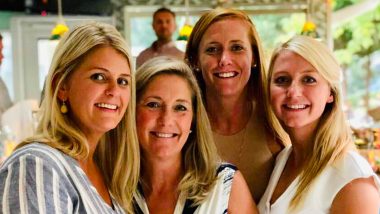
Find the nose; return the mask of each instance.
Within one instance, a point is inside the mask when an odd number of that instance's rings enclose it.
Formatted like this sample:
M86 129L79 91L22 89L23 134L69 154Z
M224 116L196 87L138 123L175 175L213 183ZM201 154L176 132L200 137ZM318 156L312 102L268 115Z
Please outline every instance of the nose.
M159 125L164 127L166 126L170 126L172 121L172 115L171 111L167 108L162 108L162 112L161 110L158 120L158 123Z
M298 84L294 82L292 83L291 83L287 89L287 97L296 97L301 96L302 91L302 87Z
M227 50L223 50L225 51L222 51L220 58L219 66L222 67L232 64L232 58L230 52Z
M108 96L114 96L118 95L119 91L119 87L116 81L110 81L107 86L106 91L105 89L105 94Z

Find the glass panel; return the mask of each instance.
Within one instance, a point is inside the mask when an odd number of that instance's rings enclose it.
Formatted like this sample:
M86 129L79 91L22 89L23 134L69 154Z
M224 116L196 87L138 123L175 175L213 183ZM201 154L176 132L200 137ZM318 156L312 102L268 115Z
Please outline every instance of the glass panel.
M39 39L38 42L38 57L39 77L39 89L42 91L44 85L45 79L50 67L52 59L55 49L58 44L59 40Z
M1 77L4 81L8 89L11 99L14 100L13 76L13 66L12 45L12 40L10 32L1 32L2 37L3 35L3 41L2 39L3 44L3 48L2 52L4 57L0 66L0 75Z

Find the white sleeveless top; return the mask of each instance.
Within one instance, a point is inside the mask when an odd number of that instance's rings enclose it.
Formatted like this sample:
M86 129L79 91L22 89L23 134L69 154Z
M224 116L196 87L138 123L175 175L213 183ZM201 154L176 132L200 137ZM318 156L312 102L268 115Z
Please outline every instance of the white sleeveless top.
M191 204L186 204L189 202L183 194L180 195L175 207L174 214L192 213L197 214L223 214L227 213L228 204L232 185L235 173L237 169L234 165L227 163L222 163L217 170L217 177L218 177L214 186L210 191L207 196L202 203L194 208L195 209L190 208ZM135 214L148 214L150 213L145 199L140 188L134 195L135 205Z
M333 201L338 192L347 184L353 180L359 178L364 178L373 177L379 192L380 192L380 181L376 174L375 174L367 161L359 154L353 151L349 151L343 158L332 165L326 167L316 179L313 183L305 197L302 205L299 206L295 213L302 214L316 214L329 213ZM261 214L278 214L289 213L288 208L291 200L296 192L299 180L299 176L294 180L280 197L272 204L270 204L270 200L290 154L292 150L291 145L280 152L277 158L275 167L273 171L267 188L263 196L258 205L258 208Z

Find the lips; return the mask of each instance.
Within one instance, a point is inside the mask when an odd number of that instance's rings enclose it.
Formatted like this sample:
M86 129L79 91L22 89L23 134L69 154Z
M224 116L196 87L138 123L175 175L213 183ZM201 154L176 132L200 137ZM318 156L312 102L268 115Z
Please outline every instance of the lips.
M151 134L158 138L172 138L177 136L179 135L175 133L171 133L155 132L150 132Z
M293 105L289 104L284 104L283 107L287 109L294 110L301 110L305 109L309 107L309 105L303 104L291 104Z
M96 107L112 110L117 110L119 107L117 105L105 103L96 103L95 106L98 106Z
M213 75L219 78L232 78L238 75L238 73L233 71L231 72L222 72L214 73Z

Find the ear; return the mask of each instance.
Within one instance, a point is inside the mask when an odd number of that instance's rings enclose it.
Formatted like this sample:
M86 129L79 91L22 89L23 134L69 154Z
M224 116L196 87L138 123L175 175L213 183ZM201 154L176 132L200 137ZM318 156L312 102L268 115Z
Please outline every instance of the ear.
M334 96L332 92L331 92L328 98L327 103L331 103L334 102Z
M58 89L58 93L57 95L61 102L62 101L66 101L68 98L68 90L66 84L63 84L59 90Z

